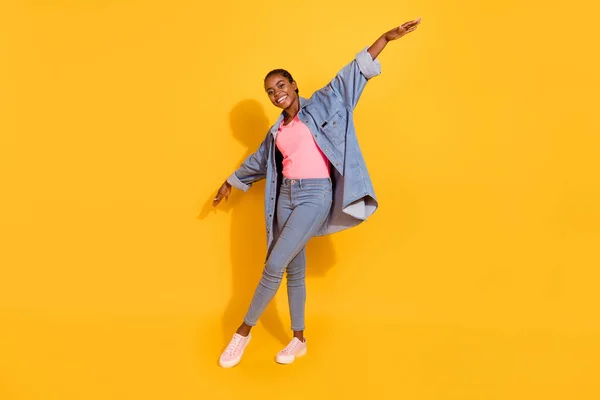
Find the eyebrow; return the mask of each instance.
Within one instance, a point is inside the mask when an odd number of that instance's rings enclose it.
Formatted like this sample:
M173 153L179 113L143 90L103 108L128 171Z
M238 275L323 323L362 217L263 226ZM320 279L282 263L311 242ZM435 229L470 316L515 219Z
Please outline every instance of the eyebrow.
M280 80L275 83L275 87L276 86L280 83L283 82L283 79ZM271 90L269 89L273 89L272 87L268 87L267 89L266 87L266 91Z

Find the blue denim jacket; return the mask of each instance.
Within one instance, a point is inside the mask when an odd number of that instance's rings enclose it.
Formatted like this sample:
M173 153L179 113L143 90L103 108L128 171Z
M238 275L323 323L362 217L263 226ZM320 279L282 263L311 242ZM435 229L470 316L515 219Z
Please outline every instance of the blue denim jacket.
M378 206L375 194L358 142L353 119L353 111L369 79L381 73L381 66L377 59L373 60L370 54L365 49L356 55L355 59L344 67L325 87L317 91L308 99L300 97L300 108L298 116L308 127L321 151L326 155L332 165L331 172L334 187L333 202L329 216L320 229L318 236L330 234L358 225L374 213ZM269 253L274 240L278 236L276 219L276 203L281 175L277 163L275 139L280 124L284 116L283 112L272 127L256 152L249 156L243 163L227 180L232 186L245 192L250 188L252 183L266 178L265 197L265 210L267 241Z

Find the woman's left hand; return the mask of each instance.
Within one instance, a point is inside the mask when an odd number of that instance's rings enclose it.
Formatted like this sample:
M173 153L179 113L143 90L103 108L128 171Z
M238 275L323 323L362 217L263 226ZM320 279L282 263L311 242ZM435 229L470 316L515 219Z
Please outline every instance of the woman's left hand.
M422 18L418 18L418 19L404 23L404 24L385 33L384 36L387 41L390 41L398 39L407 34L415 30L420 22Z

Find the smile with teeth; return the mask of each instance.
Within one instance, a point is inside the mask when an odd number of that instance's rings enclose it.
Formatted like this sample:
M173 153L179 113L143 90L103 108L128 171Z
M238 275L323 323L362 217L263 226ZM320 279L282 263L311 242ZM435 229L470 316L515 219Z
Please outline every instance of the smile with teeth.
M283 96L277 100L278 105L279 104L286 100L288 96L286 95Z

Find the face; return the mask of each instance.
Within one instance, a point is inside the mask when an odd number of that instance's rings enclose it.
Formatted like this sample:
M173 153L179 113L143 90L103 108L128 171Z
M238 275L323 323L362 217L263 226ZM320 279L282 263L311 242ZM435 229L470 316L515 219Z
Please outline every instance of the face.
M265 90L271 101L275 106L284 109L286 109L292 105L297 100L298 96L296 92L297 86L295 82L292 83L286 78L278 73L269 77L265 81Z

